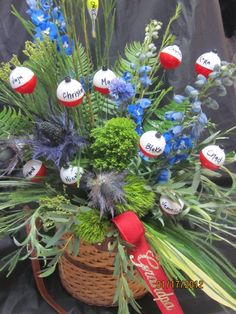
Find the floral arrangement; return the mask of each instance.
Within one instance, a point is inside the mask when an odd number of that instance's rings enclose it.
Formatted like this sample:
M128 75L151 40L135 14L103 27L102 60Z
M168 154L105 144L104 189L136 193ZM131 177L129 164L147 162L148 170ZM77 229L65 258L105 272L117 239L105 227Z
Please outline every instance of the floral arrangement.
M37 258L45 261L40 277L50 276L66 250L77 256L80 242L96 244L112 237L108 250L116 253L115 273L117 280L117 290L113 302L119 304L119 313L129 313L128 303L141 312L126 281L132 279L132 260L129 256L130 245L121 236L113 222L125 213L135 212L145 227L145 237L154 255L159 261L169 281L175 280L201 282L203 291L223 305L236 310L236 288L231 278L236 276L236 270L214 246L214 241L222 241L234 247L236 214L235 189L235 175L226 167L235 161L235 152L224 152L222 143L226 141L233 129L222 132L215 130L216 126L204 112L206 107L217 110L219 106L213 96L226 96L227 88L236 81L236 65L220 60L215 51L200 56L195 65L197 74L192 83L185 88L182 95L175 95L173 86L164 87L162 73L180 66L182 58L180 49L174 44L175 38L171 33L171 27L182 11L179 4L164 32L161 22L152 19L146 27L144 41L129 43L122 54L112 66L108 60L115 18L115 0L104 0L91 1L77 0L69 1L27 0L29 20L23 19L13 7L13 11L33 38L25 44L24 54L27 58L22 64L15 55L8 63L0 64L0 100L5 106L0 113L0 163L1 173L0 236L11 235L17 247L16 251L5 257L3 269L11 273L19 261L30 257L33 250ZM231 178L231 186L225 187L217 184L217 180L226 174ZM28 232L23 240L18 238L19 232L28 225ZM158 48L154 41L162 35L162 43ZM82 33L76 31L76 25L81 27ZM100 32L102 26L105 31L102 37ZM186 287L193 294L193 287Z

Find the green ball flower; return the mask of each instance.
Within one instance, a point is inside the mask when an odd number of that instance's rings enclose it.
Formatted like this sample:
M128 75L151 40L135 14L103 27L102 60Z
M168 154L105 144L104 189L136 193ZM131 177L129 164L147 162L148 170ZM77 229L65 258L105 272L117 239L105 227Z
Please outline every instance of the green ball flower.
M86 242L93 244L103 242L106 237L107 234L111 225L109 221L105 220L101 220L100 217L99 213L93 210L91 210L86 212L82 212L77 216L78 224L75 229L74 231L78 238Z
M148 188L146 180L132 175L128 175L125 179L126 183L123 187L124 193L124 197L127 203L125 204L118 204L115 209L116 209L116 213L122 213L126 211L131 210L135 212L139 217L141 217L145 215L153 208L155 201L155 193L149 189Z
M135 130L136 125L133 121L127 118L114 118L106 122L104 126L92 130L91 135L94 141L91 147L94 157L94 163L93 165L95 169L112 170L116 170L121 171L127 168L130 163L131 159L137 154L138 146L138 136Z

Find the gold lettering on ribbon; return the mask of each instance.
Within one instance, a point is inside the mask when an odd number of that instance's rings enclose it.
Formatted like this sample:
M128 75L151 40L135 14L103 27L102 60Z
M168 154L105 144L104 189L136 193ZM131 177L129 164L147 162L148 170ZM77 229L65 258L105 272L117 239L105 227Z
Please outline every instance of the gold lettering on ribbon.
M160 301L164 306L167 311L171 311L174 307L174 304L170 301L169 296L173 296L174 292L168 293L165 292L162 287L158 288L157 287L158 280L155 275L153 271L154 270L158 270L160 267L158 262L155 257L154 253L150 250L149 250L144 254L139 254L135 262L133 255L130 255L130 259L133 264L137 267L142 269L144 273L144 277L145 277L149 285L153 288L154 300L155 301Z

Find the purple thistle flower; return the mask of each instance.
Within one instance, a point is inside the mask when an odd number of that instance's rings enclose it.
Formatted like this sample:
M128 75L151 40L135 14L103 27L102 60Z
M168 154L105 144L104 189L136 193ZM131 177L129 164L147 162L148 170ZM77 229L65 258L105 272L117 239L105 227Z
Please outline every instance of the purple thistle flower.
M28 142L32 146L33 152L33 158L36 159L43 156L47 160L51 160L59 167L69 163L69 162L79 150L87 145L87 141L77 133L74 129L73 123L71 121L67 121L66 115L65 114L59 118L50 117L47 121L40 120L36 122L35 129L35 135L33 139Z
M135 93L135 89L133 85L130 83L121 78L121 79L116 78L112 80L109 86L109 89L111 97L119 104L122 102L124 103L127 102L134 97Z
M88 175L87 184L88 189L90 190L89 195L90 202L89 205L100 210L100 216L102 217L105 212L110 212L113 217L116 203L125 203L124 192L123 187L125 183L124 181L125 173L107 172L100 172L102 173L92 175L92 174Z

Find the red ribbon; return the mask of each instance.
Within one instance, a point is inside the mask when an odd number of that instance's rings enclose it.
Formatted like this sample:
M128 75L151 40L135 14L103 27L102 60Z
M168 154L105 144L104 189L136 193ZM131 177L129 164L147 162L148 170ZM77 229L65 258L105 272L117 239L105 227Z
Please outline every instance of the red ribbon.
M120 233L122 238L128 243L134 246L129 252L131 261L137 268L141 274L149 288L158 306L163 314L183 314L183 311L173 290L166 276L164 271L161 266L151 249L144 236L145 230L143 225L135 213L131 211L129 211L115 217L113 221Z

